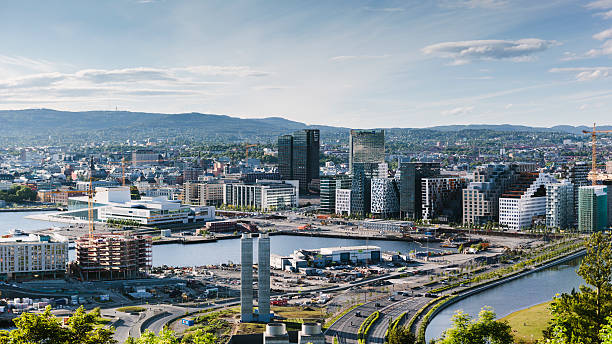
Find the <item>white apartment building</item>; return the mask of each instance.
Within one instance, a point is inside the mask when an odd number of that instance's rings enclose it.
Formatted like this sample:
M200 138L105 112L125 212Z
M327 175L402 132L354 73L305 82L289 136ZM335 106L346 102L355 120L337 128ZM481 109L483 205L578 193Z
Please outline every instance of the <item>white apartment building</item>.
M572 227L575 221L574 206L574 188L573 184L566 180L560 181L562 182L550 184L546 186L546 226L549 228L553 228L566 229Z
M546 213L546 185L558 182L552 175L544 173L532 172L523 172L516 182L499 198L499 223L506 226L512 230L523 230L531 227L535 216L544 216Z
M223 184L223 203L229 205L240 208L240 207L251 208L256 210L265 211L295 208L298 204L299 199L298 192L298 181L274 181L266 180L251 184L235 183L227 184Z
M50 236L46 235L27 234L17 233L11 236L0 238L0 275L10 279L25 276L40 275L60 275L65 273L67 263L69 246L67 238L59 235Z
M351 215L351 195L352 189L336 189L335 200L335 213L338 214Z

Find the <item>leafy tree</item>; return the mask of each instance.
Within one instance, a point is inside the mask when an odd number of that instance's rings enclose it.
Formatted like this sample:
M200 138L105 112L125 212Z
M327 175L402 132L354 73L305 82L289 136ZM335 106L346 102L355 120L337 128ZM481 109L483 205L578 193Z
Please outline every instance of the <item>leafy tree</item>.
M141 198L140 193L137 187L133 185L131 186L130 187L130 196L132 200L140 200Z
M138 338L128 338L125 343L128 344L213 344L217 343L217 337L212 333L208 333L201 329L188 333L181 339L171 329L165 328L156 335L155 333L147 330Z
M482 344L486 343L497 344L511 344L515 342L511 333L511 327L505 322L495 321L496 315L489 307L483 307L479 314L478 319L474 320L469 314L459 311L452 318L453 326L444 332L441 339L435 343L442 344Z
M81 305L70 318L66 327L62 327L61 323L55 316L51 314L51 308L48 306L42 314L25 313L13 320L17 328L9 331L0 331L0 344L7 344L114 344L118 342L112 337L114 329L96 328L96 323L100 316L99 309L95 309L87 314Z
M544 337L550 340L561 338L568 343L594 344L599 342L600 331L608 322L607 317L612 314L612 245L610 236L602 233L594 233L585 243L587 253L577 272L585 281L588 285L580 286L579 291L573 290L570 294L565 293L555 297L551 306L552 318L549 328L544 331Z
M387 344L416 344L416 338L409 330L409 329L403 326L397 326L394 328L389 328L388 339Z

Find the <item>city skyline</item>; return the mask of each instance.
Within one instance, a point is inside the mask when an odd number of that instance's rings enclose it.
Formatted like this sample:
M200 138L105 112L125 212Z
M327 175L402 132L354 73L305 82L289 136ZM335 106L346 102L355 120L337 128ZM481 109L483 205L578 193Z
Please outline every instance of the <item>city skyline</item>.
M278 116L305 123L365 128L388 127L426 127L445 124L506 123L548 127L559 124L583 125L595 122L606 124L608 110L612 104L609 83L612 28L612 0L578 2L562 0L545 2L498 0L442 0L426 2L372 1L320 3L239 1L229 5L220 2L124 1L111 3L75 2L27 4L6 1L0 7L3 47L0 51L0 94L2 109L49 108L64 110L121 110L171 113L196 111L250 118Z

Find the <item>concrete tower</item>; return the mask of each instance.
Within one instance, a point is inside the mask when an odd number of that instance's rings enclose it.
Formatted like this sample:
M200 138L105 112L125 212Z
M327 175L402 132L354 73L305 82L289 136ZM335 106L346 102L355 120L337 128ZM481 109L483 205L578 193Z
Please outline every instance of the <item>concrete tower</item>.
M260 233L258 241L258 308L259 312L258 319L259 322L270 322L270 239L267 233Z
M253 321L253 240L251 234L242 234L241 243L241 322L249 322Z

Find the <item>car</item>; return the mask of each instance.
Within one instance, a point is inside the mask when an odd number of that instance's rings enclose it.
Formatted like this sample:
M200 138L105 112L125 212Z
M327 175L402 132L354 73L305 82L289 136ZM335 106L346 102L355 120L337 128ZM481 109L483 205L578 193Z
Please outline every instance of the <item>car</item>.
M388 298L388 301L395 301L395 297L391 296Z
M377 302L376 304L375 302L375 307L379 308L383 306L381 304Z
M355 317L361 317L362 316L360 311L356 311L358 312L355 312Z

